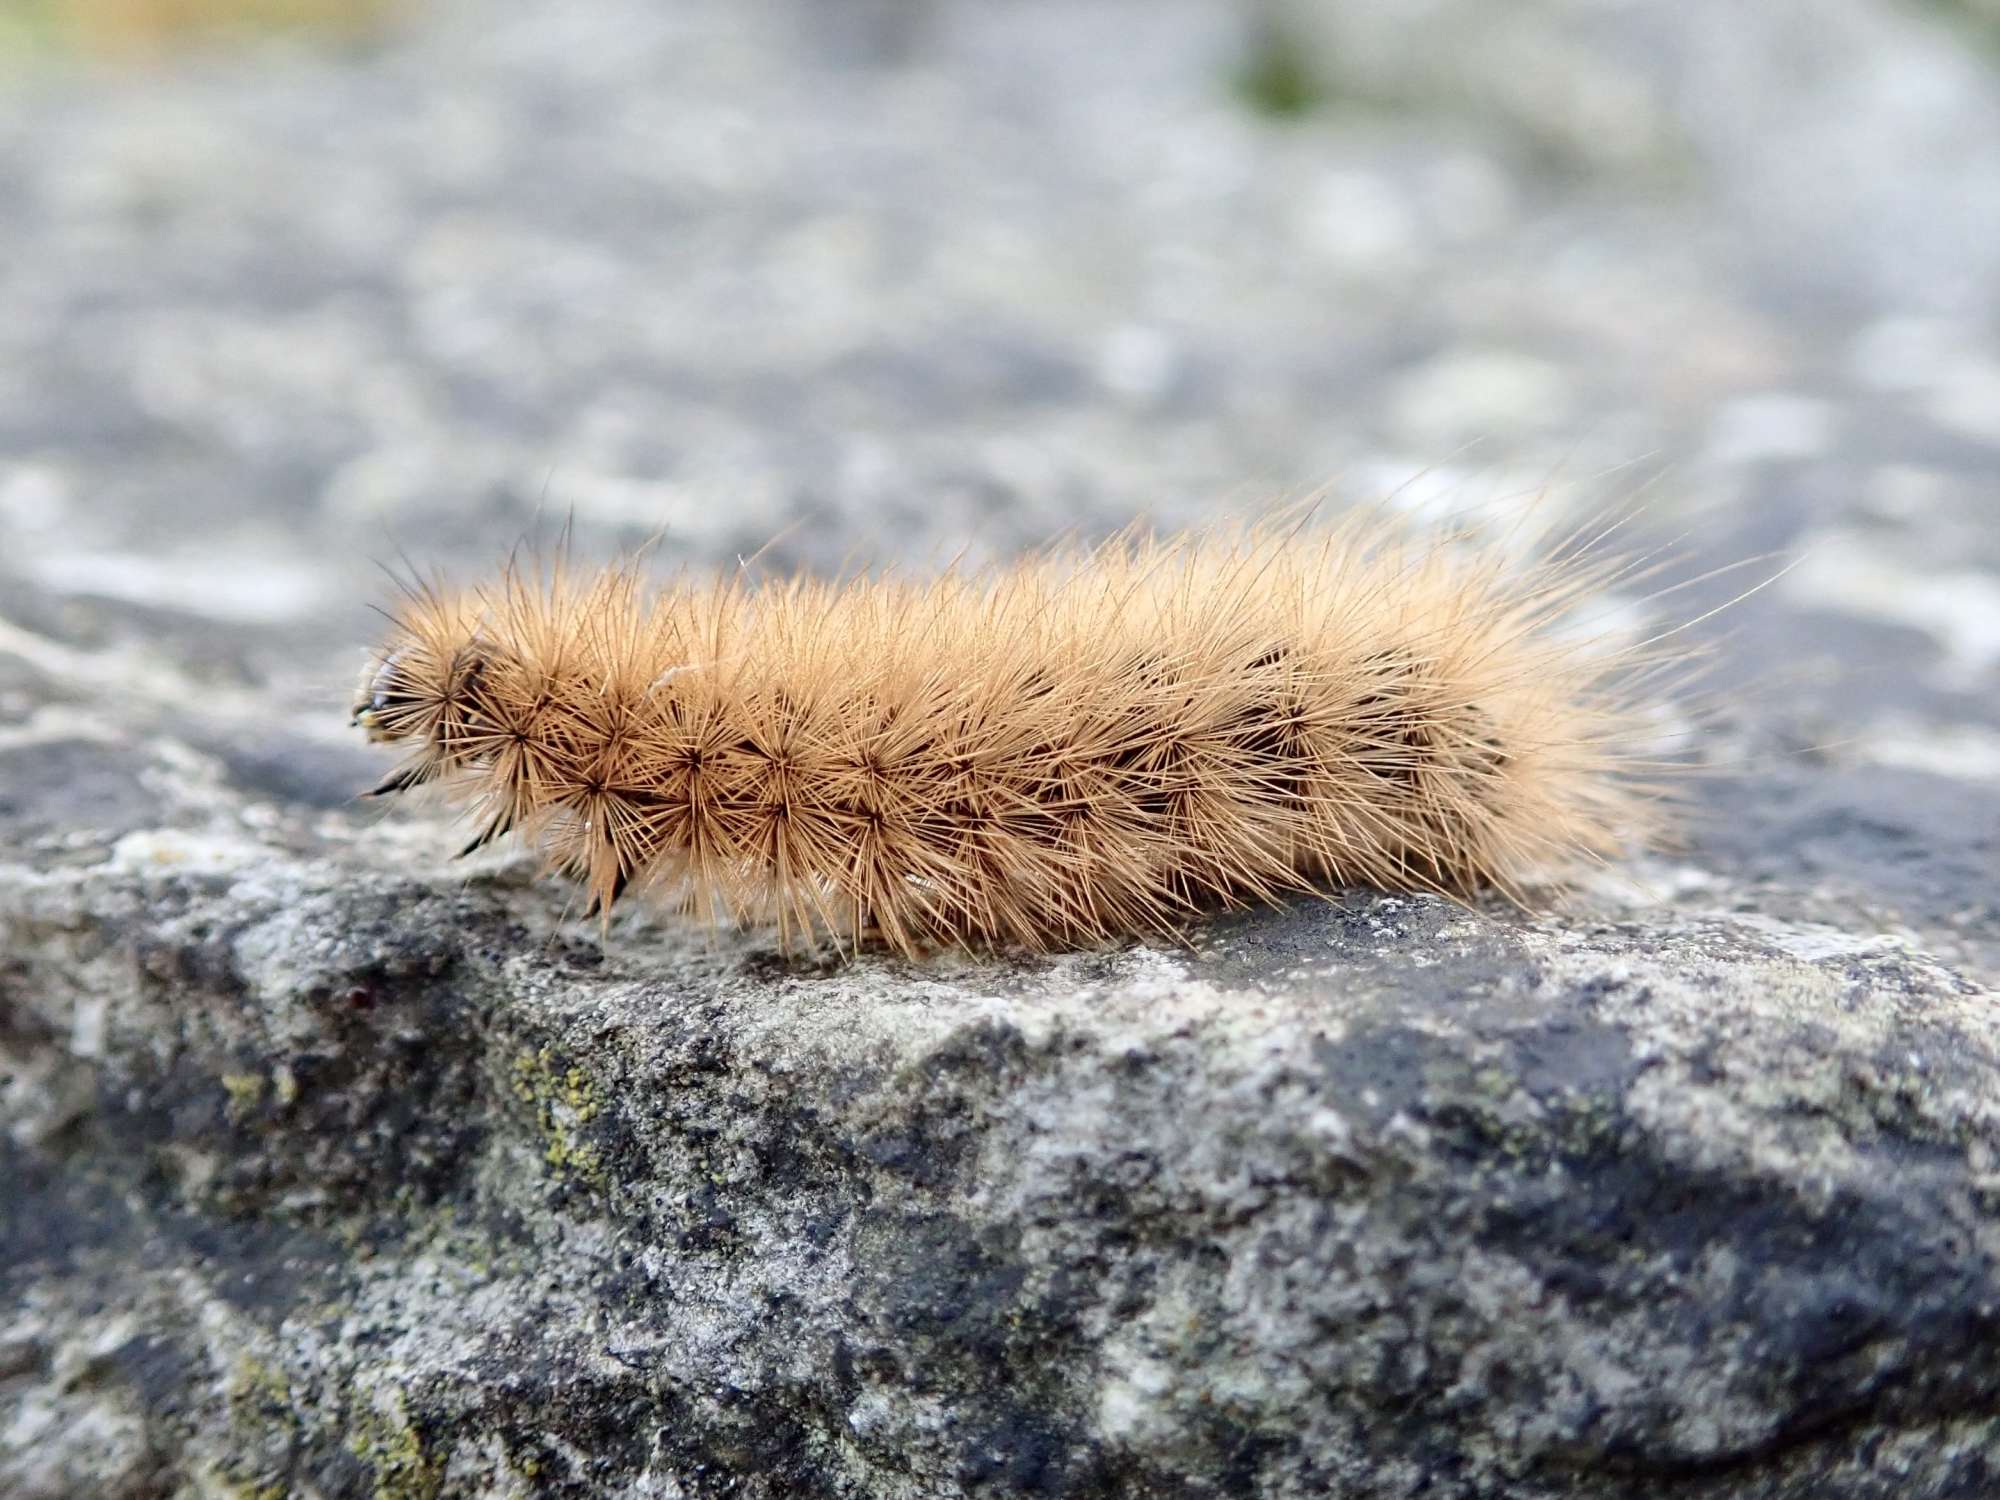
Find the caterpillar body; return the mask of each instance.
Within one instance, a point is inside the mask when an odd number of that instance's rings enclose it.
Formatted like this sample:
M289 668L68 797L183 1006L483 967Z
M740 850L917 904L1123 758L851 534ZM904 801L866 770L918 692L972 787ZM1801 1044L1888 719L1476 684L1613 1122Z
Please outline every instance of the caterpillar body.
M633 562L579 579L565 566L509 566L493 586L467 592L412 585L362 683L354 718L372 737L412 751L377 794L437 783L468 804L479 826L466 852L513 832L586 886L592 913L643 887L696 913L775 923L783 939L884 945L910 955L944 946L1049 950L1180 931L1201 912L1352 885L1459 895L1490 888L1525 904L1530 882L1609 855L1654 829L1660 796L1633 747L1641 710L1631 659L1563 628L1610 569L1571 546L1526 569L1461 537L1420 539L1377 517L1330 526L1273 523L1157 539L1141 535L924 580L888 576L756 583L742 570L650 590Z

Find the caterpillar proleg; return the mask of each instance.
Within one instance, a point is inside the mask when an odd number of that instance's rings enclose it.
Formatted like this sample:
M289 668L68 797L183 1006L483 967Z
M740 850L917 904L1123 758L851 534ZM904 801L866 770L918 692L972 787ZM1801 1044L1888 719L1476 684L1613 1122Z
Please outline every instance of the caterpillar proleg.
M529 839L586 888L592 913L641 888L698 913L776 924L783 939L883 945L910 955L944 946L1049 950L1180 931L1199 913L1351 886L1460 895L1489 889L1526 904L1530 888L1652 835L1662 798L1637 745L1647 701L1637 659L1571 629L1577 606L1617 570L1584 547L1563 547L1528 567L1462 536L1420 537L1377 515L1330 525L1291 521L1045 552L1005 566L935 576L757 581L742 570L650 588L633 562L580 578L566 565L510 565L482 589L412 585L363 680L354 717L372 737L412 752L376 792L439 784L477 823L467 852L510 833Z

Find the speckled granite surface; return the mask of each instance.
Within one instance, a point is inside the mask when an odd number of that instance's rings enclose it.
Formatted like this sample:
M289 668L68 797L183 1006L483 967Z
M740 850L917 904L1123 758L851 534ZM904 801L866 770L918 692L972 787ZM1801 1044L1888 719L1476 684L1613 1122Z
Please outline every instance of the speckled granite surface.
M1258 28L1229 7L1186 3L448 6L355 55L216 54L136 77L38 71L0 87L0 1489L11 1495L549 1495L1974 1496L2000 1485L2000 1066L1992 989L2000 970L2000 260L2000 76L1974 19L1869 5L1438 8L1394 23L1295 3L1262 12L1319 80L1321 107L1290 123L1260 117L1237 86ZM1648 488L1647 526L1682 540L1678 576L1769 553L1792 571L1708 625L1715 721L1685 849L1613 871L1548 920L1370 897L1216 924L1190 951L802 968L756 936L709 941L641 913L601 944L517 858L452 865L445 821L353 805L380 765L343 723L386 556L481 568L543 514L572 514L586 550L664 533L668 558L726 559L777 536L771 567L1001 554L1064 528L1181 521L1322 485L1506 521L1553 474L1555 517ZM1777 561L1691 586L1663 606L1698 615Z

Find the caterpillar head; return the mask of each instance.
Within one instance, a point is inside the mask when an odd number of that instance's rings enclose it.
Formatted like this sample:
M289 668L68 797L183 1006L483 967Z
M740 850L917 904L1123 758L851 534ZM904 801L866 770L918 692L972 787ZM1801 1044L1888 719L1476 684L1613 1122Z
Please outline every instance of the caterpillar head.
M422 717L425 697L412 673L406 648L395 649L372 661L362 676L350 723L362 729L371 743L391 743L409 738L418 732L418 720Z
M488 673L491 651L475 622L456 610L425 602L399 619L395 637L372 658L357 687L351 720L372 742L399 745L414 752L414 758L375 791L379 794L418 786L458 769L474 759L486 720L482 706L482 684Z

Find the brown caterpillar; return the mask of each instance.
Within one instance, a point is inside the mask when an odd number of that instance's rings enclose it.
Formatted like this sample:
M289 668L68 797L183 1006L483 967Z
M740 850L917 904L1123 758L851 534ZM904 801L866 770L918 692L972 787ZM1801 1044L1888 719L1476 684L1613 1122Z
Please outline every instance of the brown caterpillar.
M1179 931L1197 913L1347 885L1459 895L1491 888L1525 905L1529 880L1607 856L1656 830L1660 796L1634 746L1644 704L1635 652L1608 652L1564 629L1580 599L1618 571L1572 545L1524 571L1461 537L1414 539L1388 520L1363 517L1328 529L1276 523L1158 540L1139 536L920 582L891 576L754 583L741 571L649 593L633 563L578 581L565 568L508 566L496 586L463 594L413 586L361 687L355 722L414 753L375 794L441 783L480 820L466 853L510 832L538 841L554 866L584 881L597 914L636 886L671 894L686 910L776 922L782 936L883 943L908 955L941 946L1056 949Z

